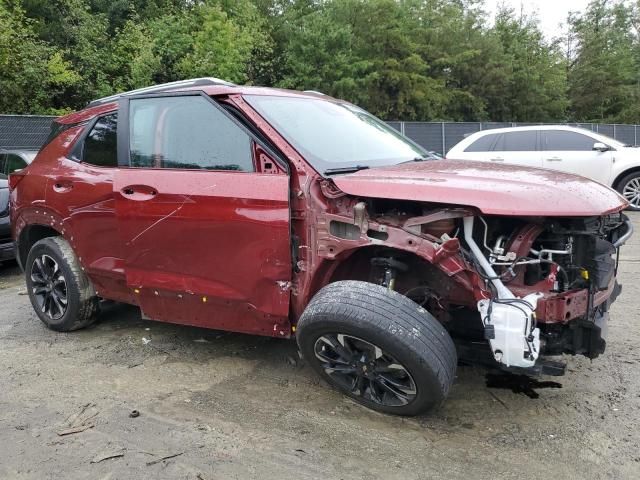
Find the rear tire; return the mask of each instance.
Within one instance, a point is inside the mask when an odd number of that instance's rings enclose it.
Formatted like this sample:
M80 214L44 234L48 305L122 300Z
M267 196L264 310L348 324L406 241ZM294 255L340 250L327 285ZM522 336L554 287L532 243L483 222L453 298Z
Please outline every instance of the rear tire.
M416 415L436 408L444 401L454 380L457 363L455 346L447 331L431 314L405 296L381 286L361 281L340 281L326 286L316 294L299 320L297 327L297 341L303 357L319 375L331 385L356 401L374 410L397 415Z
M620 180L616 186L616 190L630 203L628 210L636 211L640 211L640 172L633 172Z
M79 329L87 326L94 321L98 310L99 300L95 293L95 289L83 271L76 256L68 242L60 237L48 237L35 243L29 252L25 267L25 274L28 294L35 311L42 322L49 328L56 331L65 332Z

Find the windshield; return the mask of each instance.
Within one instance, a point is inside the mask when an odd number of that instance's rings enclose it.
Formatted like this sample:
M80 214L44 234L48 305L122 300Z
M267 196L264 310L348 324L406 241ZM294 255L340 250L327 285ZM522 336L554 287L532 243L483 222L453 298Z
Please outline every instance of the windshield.
M293 97L246 95L246 100L294 146L319 172L326 173L332 170L348 169L352 167L356 169L396 164L417 159L431 158L427 151L369 113L352 105L319 99Z

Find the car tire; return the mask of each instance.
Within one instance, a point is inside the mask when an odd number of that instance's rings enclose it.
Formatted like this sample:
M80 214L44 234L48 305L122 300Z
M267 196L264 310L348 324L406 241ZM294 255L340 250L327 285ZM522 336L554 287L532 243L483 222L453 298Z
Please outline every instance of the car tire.
M50 329L61 332L71 331L86 327L95 320L99 305L99 300L95 293L95 289L82 269L78 260L69 243L61 237L48 237L35 243L29 252L25 267L25 274L28 294L35 312L43 323Z
M636 197L634 195L640 195L640 170L627 175L620 180L616 186L616 190L631 203L630 204L627 210L636 211L640 211L640 197ZM634 201L632 197L636 198Z
M320 376L332 386L358 402L376 411L399 415L416 415L439 407L448 394L455 376L457 361L456 349L448 332L432 315L407 297L379 285L358 281L341 281L327 285L316 294L303 313L297 325L297 341L302 356Z

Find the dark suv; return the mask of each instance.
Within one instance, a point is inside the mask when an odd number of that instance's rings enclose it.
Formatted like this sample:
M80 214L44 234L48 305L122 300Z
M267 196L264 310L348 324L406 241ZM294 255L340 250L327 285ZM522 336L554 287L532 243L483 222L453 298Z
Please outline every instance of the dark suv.
M8 175L18 170L25 168L35 158L36 152L28 150L8 150L0 149L0 261L7 260L15 258L15 250L13 241L11 237L11 232L9 218L9 200Z
M49 140L31 166L11 176L13 231L31 302L39 318L53 330L70 331L93 322L102 298L138 305L144 316L156 320L284 338L295 336L304 359L329 383L363 404L384 412L411 415L433 408L444 400L453 382L458 358L516 371L563 373L562 365L549 361L546 356L567 353L598 357L604 350L609 307L619 292L614 255L633 230L622 211L628 204L614 190L584 178L540 169L439 160L357 106L319 94L237 86L213 79L198 79L135 91L95 101L83 110L58 119Z

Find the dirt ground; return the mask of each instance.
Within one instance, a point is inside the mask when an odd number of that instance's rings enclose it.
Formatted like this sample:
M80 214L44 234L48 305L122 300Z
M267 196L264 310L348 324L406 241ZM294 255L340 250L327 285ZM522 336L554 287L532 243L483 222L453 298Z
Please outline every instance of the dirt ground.
M14 263L0 267L0 478L5 479L345 479L513 479L534 478L579 479L585 478L640 479L640 233L623 250L619 273L624 292L613 307L607 351L600 359L570 358L566 377L511 382L500 378L497 387L487 387L487 372L480 368L461 367L446 405L432 415L408 419L381 415L362 408L324 386L298 358L294 342L142 321L137 310L123 305L107 304L97 324L86 330L62 335L46 330L31 310L21 274ZM636 230L640 232L640 215L635 215Z

